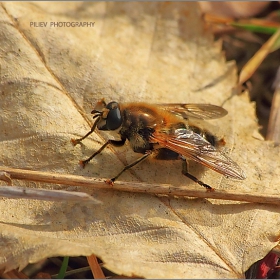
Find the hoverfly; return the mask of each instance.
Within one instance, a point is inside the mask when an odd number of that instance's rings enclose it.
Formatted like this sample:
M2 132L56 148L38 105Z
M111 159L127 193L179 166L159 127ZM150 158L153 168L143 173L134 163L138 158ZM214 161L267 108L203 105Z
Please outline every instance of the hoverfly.
M106 104L103 98L96 105L92 113L95 121L91 129L84 137L77 139L70 139L75 146L91 134L96 129L107 131L116 131L120 137L120 140L109 140L89 158L80 162L84 166L108 145L121 146L128 140L134 152L142 154L140 158L125 167L113 178L105 182L112 184L126 170L132 167L145 159L152 154L157 159L181 159L183 163L182 173L195 182L209 190L213 190L210 186L202 182L188 172L187 158L193 160L211 169L228 177L242 180L246 178L241 168L232 160L226 155L216 149L219 141L216 136L205 130L191 123L191 118L202 119L213 119L222 117L226 115L227 111L223 108L219 106L208 104L159 104L137 103L126 103L122 104L114 101Z

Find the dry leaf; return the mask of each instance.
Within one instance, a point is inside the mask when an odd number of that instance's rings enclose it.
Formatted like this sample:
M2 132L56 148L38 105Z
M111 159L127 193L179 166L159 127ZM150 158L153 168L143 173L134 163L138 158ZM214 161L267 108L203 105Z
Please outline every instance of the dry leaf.
M1 165L25 169L58 172L87 176L112 178L125 164L140 156L131 151L128 145L119 149L107 148L83 170L78 164L79 160L88 156L102 144L104 138L95 133L80 146L73 147L69 139L85 135L92 123L90 112L94 103L102 97L119 101L145 100L152 102L190 102L211 103L219 105L231 95L231 90L237 80L234 65L225 63L220 47L203 28L197 3L182 3L166 2L144 3L75 2L50 4L45 2L19 3L6 2L1 4L1 100L0 104L1 146ZM211 199L175 198L166 199L146 194L96 190L77 186L71 189L87 192L104 203L98 206L90 204L11 199L3 198L0 202L1 216L0 268L4 267L8 270L18 267L22 268L29 262L36 262L45 257L61 255L73 256L94 254L102 259L106 267L119 274L140 276L150 278L216 278L240 278L252 263L266 255L278 242L280 216L278 206L260 204L217 201ZM219 127L219 132L226 140L225 152L243 168L247 175L246 181L233 181L193 163L190 166L190 172L215 188L275 194L279 194L278 184L280 175L279 146L253 138L257 125L254 108L246 95L233 98L225 104L229 116L210 123ZM122 175L121 180L133 182L138 181L165 183L188 188L201 188L181 175L181 162L145 161ZM94 27L50 27L50 22L94 22ZM14 181L16 185L40 188L70 189L62 186ZM47 27L31 27L30 22L47 22Z
M229 1L225 1L220 3L209 1L201 1L199 3L201 7L204 12L214 14L212 15L217 15L238 18L246 18L254 16L259 14L263 11L269 6L270 2L264 1L255 2L249 1L242 1L237 2Z

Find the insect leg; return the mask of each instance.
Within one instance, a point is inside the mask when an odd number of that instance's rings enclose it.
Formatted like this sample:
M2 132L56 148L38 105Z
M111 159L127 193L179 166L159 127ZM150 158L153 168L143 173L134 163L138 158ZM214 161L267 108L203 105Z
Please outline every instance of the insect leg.
M80 161L80 163L84 168L86 164L93 158L98 154L101 153L104 148L110 144L114 145L115 146L120 146L124 145L124 144L126 140L127 139L124 139L120 140L109 140L101 146L102 147L98 150L88 158L86 160Z
M134 166L148 157L151 153L152 152L148 152L143 155L143 156L139 158L135 161L128 165L124 167L122 171L115 176L114 178L106 180L106 183L113 185L113 184L120 175L125 171Z
M71 141L74 146L76 145L89 136L94 131L96 127L98 122L99 122L100 118L101 117L97 117L97 118L93 125L91 129L87 134L82 137L78 139L71 139Z
M191 175L188 171L188 164L185 158L181 158L183 162L182 163L182 171L183 175L187 176L187 177L200 185L204 187L209 191L214 191L214 189L210 186L197 179L195 176Z

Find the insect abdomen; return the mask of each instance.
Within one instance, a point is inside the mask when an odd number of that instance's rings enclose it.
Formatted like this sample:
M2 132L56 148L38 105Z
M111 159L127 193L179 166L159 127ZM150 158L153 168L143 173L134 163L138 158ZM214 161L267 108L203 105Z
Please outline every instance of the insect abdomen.
M211 145L216 147L218 142L218 138L214 135L209 132L210 131L203 130L198 127L194 126L189 126L190 129L201 136L208 141Z

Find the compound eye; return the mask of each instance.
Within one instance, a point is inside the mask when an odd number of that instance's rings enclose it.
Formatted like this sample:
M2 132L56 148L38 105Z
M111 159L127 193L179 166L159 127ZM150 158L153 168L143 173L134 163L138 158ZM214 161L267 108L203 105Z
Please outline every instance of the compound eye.
M108 130L115 130L119 128L122 124L122 119L121 112L119 106L117 102L111 102L105 107L109 110L106 121L106 126Z

